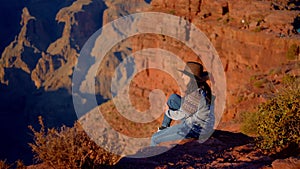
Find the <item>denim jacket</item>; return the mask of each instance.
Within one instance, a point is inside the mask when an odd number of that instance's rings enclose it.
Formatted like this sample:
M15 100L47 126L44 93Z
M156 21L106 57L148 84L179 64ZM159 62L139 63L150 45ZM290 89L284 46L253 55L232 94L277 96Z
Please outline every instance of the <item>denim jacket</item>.
M214 125L215 121L214 110L214 105L213 100L210 106L209 104L208 104L206 99L205 98L205 93L204 91L200 89L201 95L204 97L200 97L199 104L197 112L196 112L192 114L188 114L180 109L178 110L172 111L174 110L170 110L165 114L169 117L174 120L183 120L185 124L189 127L194 131L198 133L208 133L212 132Z

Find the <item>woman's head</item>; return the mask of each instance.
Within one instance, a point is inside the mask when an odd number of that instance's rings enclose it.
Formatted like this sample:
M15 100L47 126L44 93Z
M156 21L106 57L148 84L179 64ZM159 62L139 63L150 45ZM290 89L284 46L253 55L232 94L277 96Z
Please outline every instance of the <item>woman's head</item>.
M184 77L185 82L189 80L185 80L185 79L189 79L185 76L187 76L200 82L206 82L204 81L208 80L208 73L203 71L203 67L202 64L201 64L197 62L187 62L187 63L184 70L178 70L181 71L183 74L183 79Z
M208 72L205 72L204 73L202 64L201 64L197 62L187 62L187 63L184 70L179 70L182 72L182 76L184 83L187 87L186 94L188 94L200 88L206 91L209 101L211 97L211 90L209 86L206 82L206 80L210 79L208 77Z
M207 80L208 80L208 73L203 71L203 65L197 62L193 62L189 61L191 62L187 62L184 70L180 70L178 71L182 72L182 78L184 82L184 84L190 86L191 88L191 83L195 83L197 88L200 87L199 85Z

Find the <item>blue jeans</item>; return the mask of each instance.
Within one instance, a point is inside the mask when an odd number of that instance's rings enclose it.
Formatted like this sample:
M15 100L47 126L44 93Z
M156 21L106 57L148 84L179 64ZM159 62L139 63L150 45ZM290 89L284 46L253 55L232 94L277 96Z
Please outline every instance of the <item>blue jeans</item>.
M164 118L161 126L168 127L168 128L162 130L152 135L151 140L151 146L155 146L163 142L173 141L186 139L193 138L199 139L200 133L191 130L191 128L186 125L184 120L179 124L169 127L172 120L173 119L169 118L165 113ZM168 103L169 107L172 111L172 109L177 110L171 105L178 105L177 103L181 102L181 97L178 95L174 94L173 96L172 94L168 100ZM205 134L202 131L201 135ZM179 109L181 107L175 106ZM171 104L174 103L176 104Z
M173 110L177 110L180 109L181 103L181 98L182 100L181 96L180 96L176 94L172 94L168 99L167 104L169 108L169 109ZM170 125L172 121L171 117L170 119L166 114L164 114L164 118L162 124L162 126L166 127L170 127Z
M199 137L199 133L197 133L192 130L182 121L181 123L165 129L155 133L155 134L152 135L150 146L155 146L163 142L181 140L191 138L197 138Z
M164 115L164 119L163 117L162 125L160 126L166 127L170 127L170 125L172 121L171 117L170 119L165 113Z

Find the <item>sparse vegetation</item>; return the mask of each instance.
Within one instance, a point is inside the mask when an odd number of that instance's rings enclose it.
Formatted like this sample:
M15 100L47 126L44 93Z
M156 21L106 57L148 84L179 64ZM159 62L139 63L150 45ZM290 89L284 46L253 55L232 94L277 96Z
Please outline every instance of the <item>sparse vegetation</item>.
M297 83L296 81L285 88L273 98L263 104L259 106L258 115L258 123L257 132L259 136L257 140L258 144L258 147L269 152L277 152L282 150L292 145L297 145L299 149L300 139L300 93L299 78Z
M64 126L58 130L53 128L51 129L46 129L44 125L41 117L39 117L39 122L41 126L41 130L37 131L31 126L28 127L33 131L34 137L34 142L29 144L35 154L35 159L41 162L44 162L51 166L55 168L94 168L101 168L101 166L112 165L118 161L120 157L116 155L109 153L89 139L89 138L78 123L75 123L75 126L71 128Z
M252 81L256 80L257 76L256 75L252 75L250 78L250 82L254 82Z
M267 83L267 79L263 78L263 79L258 80L253 83L254 87L258 88L262 88L265 83Z
M288 85L294 83L294 82L296 79L297 78L288 74L287 74L285 75L284 75L282 79L282 83L285 85Z
M298 58L299 52L299 46L296 44L292 44L289 48L286 54L286 56L288 60L294 60Z
M169 13L173 15L177 14L176 13L176 11L174 10L170 10Z
M269 71L269 75L273 75L278 74L281 72L281 68L274 68L276 69L272 69Z
M276 153L281 151L293 145L299 151L300 145L300 82L300 78L296 79L290 80L290 75L285 77L289 77L286 83L283 88L278 91L278 93L269 100L262 104L258 106L258 111L254 112L249 112L241 113L241 131L248 135L252 135L257 136L256 142L259 149L263 150L268 153Z
M252 31L257 32L261 32L262 30L261 26L258 26Z
M23 163L22 161L18 160L12 164L8 164L6 160L0 160L0 169L26 169L26 167Z
M21 160L17 160L16 163L16 169L26 169L27 168Z
M241 113L241 121L242 121L241 125L241 129L242 133L249 135L257 135L258 119L258 113L256 112L243 112L245 113Z
M226 18L223 22L223 24L227 24L233 21L234 19L230 17Z
M0 163L0 169L7 169L11 168L12 165L9 164L5 161L7 160L1 160Z
M264 22L265 22L263 17L259 17L257 20L258 25L259 25Z
M248 70L252 70L252 66L248 65L246 65L246 69Z
M244 97L242 96L238 96L237 99L237 103L239 103L243 101L244 99Z

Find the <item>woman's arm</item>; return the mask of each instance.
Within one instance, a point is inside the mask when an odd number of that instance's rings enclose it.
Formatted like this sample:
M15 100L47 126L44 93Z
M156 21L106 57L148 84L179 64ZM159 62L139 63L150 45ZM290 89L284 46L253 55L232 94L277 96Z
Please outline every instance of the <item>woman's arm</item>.
M178 110L173 110L169 109L166 111L166 115L173 120L180 120L186 117L185 113L180 109Z
M192 128L192 130L196 131L197 132L201 132L201 130L205 130L210 129L212 124L214 124L214 115L212 110L211 112L210 106L204 97L201 97L199 102L199 106L197 112L196 112L185 119L187 125Z

